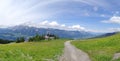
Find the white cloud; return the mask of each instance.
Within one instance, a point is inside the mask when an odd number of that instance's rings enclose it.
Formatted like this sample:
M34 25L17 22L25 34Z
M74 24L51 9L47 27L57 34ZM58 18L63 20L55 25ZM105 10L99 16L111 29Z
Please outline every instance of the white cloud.
M63 9L58 10L54 9L52 11L52 7L51 9L47 7L49 6L49 7L55 3L56 5L56 2L66 1L66 2L70 0L16 0L18 1L14 0L0 0L0 25L15 25L30 21L34 21L38 20L42 19L41 20L45 19L49 19L49 17L51 17L55 15L57 13L59 12L57 11L66 11ZM90 5L94 3L100 5L102 5L100 1L99 3L93 0L94 1L90 0L72 0L75 1L79 1ZM91 15L89 13L85 13L86 17L87 16ZM76 13L78 12L76 11L75 11Z
M58 0L50 0L51 1L47 0L16 0L18 1L14 0L0 0L0 25L6 25L10 26L11 25L16 25L21 24L25 22L32 21L40 20L41 18L41 20L46 19L54 15L55 14L57 13L54 11L52 11L48 10L48 6L51 4L58 2ZM59 0L60 1L62 0Z
M54 28L59 27L64 25L60 25L58 22L54 21L50 21L52 22L45 20L47 21L41 21L38 25L37 23L38 27L42 27L46 28L50 27L48 28Z
M120 28L110 28L109 30L112 32L116 32L120 31Z
M81 25L74 25L70 27L71 29L80 30L85 30L85 28L80 26Z
M56 21L49 21L45 20L47 21L42 21L39 23L28 22L21 25L26 25L31 27L44 28L51 28L58 29L71 31L75 30L80 31L85 31L87 30L83 27L79 25L76 25L68 26L64 24L61 24Z
M103 33L107 33L116 32L120 32L120 28L109 28L105 30L104 29L102 30L87 30L91 32Z
M120 17L118 16L114 16L112 17L108 20L101 21L104 23L113 23L120 24Z
M44 21L39 24L44 25L48 24L48 21Z
M55 26L59 26L59 24L55 21L53 21L49 23L49 25L55 27Z
M116 32L120 31L120 28L111 28L104 30L105 29L99 30L95 30L91 29L93 30L90 29L86 31L90 32L101 33L107 33Z
M44 28L51 28L64 30L71 31L84 31L91 32L102 33L115 32L120 31L120 28L109 28L105 30L100 30L86 29L86 28L81 26L81 25L78 24L74 25L75 24L68 26L65 24L61 24L56 21L50 21L44 20L46 21L42 21L37 23L35 22L36 23L32 22L28 22L21 25L26 25L31 27ZM53 25L54 25L54 26L53 27Z
M63 24L60 26L64 27L67 25Z

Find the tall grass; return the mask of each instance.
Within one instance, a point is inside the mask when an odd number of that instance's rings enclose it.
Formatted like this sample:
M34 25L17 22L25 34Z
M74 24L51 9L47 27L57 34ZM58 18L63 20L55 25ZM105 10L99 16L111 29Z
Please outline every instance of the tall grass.
M120 52L120 33L117 34L112 36L101 38L91 39L83 40L79 41L81 40L77 41L73 41L72 44L76 46L78 48L88 53L90 57L92 60L93 61L111 61L112 58L114 54ZM116 61L120 61L120 60L116 60Z
M0 45L0 61L57 61L58 56L61 54L64 47L64 40L55 40L51 41L39 42L30 42L22 43L12 44Z

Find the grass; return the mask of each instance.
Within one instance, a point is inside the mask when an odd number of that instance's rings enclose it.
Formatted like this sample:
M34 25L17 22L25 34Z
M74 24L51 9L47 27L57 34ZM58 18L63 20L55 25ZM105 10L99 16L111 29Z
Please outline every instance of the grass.
M113 57L114 54L116 53L120 53L120 33L117 34L112 36L102 38L88 39L84 40L74 41L71 43L74 45L78 48L88 53L92 61L111 61ZM120 59L116 60L114 61L120 61Z
M37 42L33 42L19 43L15 44L17 43L9 44L2 45L1 43L0 48L0 61L55 61L59 60L57 59L61 54L64 47L64 44L65 40L53 40L51 41Z

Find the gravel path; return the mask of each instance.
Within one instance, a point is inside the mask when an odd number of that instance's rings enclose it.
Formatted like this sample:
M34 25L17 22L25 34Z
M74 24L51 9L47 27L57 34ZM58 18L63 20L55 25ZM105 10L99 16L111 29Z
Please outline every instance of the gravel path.
M61 56L59 61L91 61L87 53L83 52L83 51L76 48L72 45L71 45L70 41L69 41L65 42L65 44L64 52L63 56Z
M116 60L120 58L120 53L115 53L113 57L112 61Z

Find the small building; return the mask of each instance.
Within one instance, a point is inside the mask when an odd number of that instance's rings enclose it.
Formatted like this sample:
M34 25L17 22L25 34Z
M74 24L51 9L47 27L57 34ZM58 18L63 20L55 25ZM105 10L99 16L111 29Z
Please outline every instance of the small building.
M55 39L55 35L51 34L47 34L46 36L45 34L45 40L51 40Z

